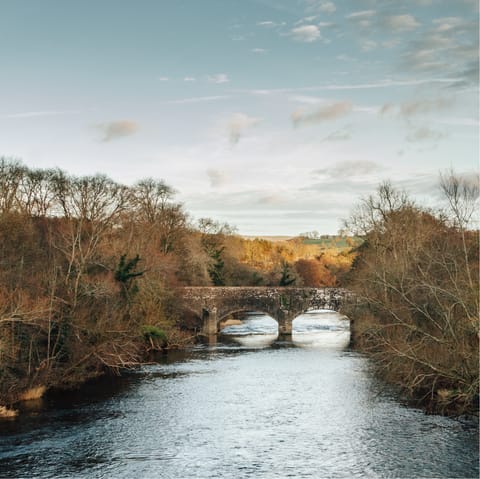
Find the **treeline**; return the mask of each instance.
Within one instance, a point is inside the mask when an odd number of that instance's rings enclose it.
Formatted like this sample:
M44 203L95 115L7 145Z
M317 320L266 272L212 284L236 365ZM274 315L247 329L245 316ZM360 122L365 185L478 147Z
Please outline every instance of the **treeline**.
M182 312L178 309L175 288L186 285L308 285L314 286L335 285L350 266L353 256L344 251L321 251L316 245L303 245L301 241L274 243L262 240L241 239L230 226L206 219L193 223L181 204L175 200L175 191L161 180L144 179L131 186L120 185L104 175L76 177L58 169L30 169L17 160L0 158L0 405L14 402L26 391L35 388L75 385L108 369L113 370L138 364L147 350L184 344L193 340L194 332L182 330Z
M363 236L364 242L360 247L346 286L355 292L360 303L348 313L354 320L355 344L362 350L373 356L380 372L387 380L401 388L408 398L430 411L455 414L470 413L478 414L479 371L478 365L479 323L479 233L472 222L479 193L478 179L470 180L451 173L442 177L440 188L448 205L443 211L431 211L417 205L403 193L386 184L381 185L376 194L365 199L347 222L350 231Z

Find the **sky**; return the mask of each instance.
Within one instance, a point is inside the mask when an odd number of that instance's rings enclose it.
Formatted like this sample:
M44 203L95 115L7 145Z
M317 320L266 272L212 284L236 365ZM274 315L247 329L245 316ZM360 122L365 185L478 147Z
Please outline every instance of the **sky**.
M467 0L191 0L0 0L0 156L18 158L31 168L59 167L77 176L104 173L121 183L132 184L145 177L162 179L174 188L192 218L208 217L234 225L243 235L292 235L314 230L324 234L335 234L360 198L372 193L385 179L406 190L421 203L434 205L440 201L437 185L440 173L452 168L461 175L472 175L479 170L478 25L478 1Z

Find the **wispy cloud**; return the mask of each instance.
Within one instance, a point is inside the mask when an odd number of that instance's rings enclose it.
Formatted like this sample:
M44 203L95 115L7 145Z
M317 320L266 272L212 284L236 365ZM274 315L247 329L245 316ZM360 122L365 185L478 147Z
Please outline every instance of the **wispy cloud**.
M301 108L292 113L291 118L294 126L308 125L336 119L344 116L348 114L352 111L352 104L349 102L340 102L334 103L322 107L313 112L307 112Z
M354 161L345 161L339 162L331 166L325 168L314 170L313 174L320 176L326 176L332 178L348 178L368 175L382 171L384 169L380 165L372 161L364 160L356 160Z
M229 176L224 170L220 170L212 168L211 168L206 171L206 173L209 179L211 187L215 188L224 186L226 184L230 181L230 177Z
M228 83L230 80L227 74L223 73L218 73L220 74L211 75L207 76L207 78L208 82L217 84Z
M242 136L244 135L245 131L255 126L262 121L260 120L262 119L249 116L243 113L234 113L228 122L227 126L230 144L233 146L237 144Z
M351 139L351 132L349 128L343 128L334 131L325 137L323 138L322 142L336 142L347 141Z
M235 90L236 92L262 96L278 94L285 94L298 92L317 91L355 90L372 89L377 89L401 87L416 86L434 84L442 84L451 85L457 83L461 83L464 79L452 77L450 78L430 78L403 80L395 80L389 79L367 83L349 84L329 84L304 87L298 87L294 88L290 87L270 89L261 89Z
M432 23L436 25L435 30L438 32L445 32L450 31L454 29L463 23L463 19L459 17L444 17L438 18L433 20Z
M139 126L136 122L129 120L118 120L98 125L98 127L103 133L102 142L108 142L117 139L135 134L138 130Z
M261 21L256 24L258 26L264 27L268 28L281 27L286 25L286 22L277 22L269 20L264 20L266 21Z
M218 96L213 96L193 97L168 101L164 103L167 104L186 104L199 103L223 100L230 98L230 96L228 95L216 95Z
M367 52L373 50L377 48L378 44L376 41L370 40L363 40L360 45L362 50Z
M465 118L451 117L449 118L444 118L436 120L437 123L442 124L454 126L465 126L474 127L478 128L480 126L480 122L478 118Z
M312 12L318 12L330 14L335 13L337 9L335 3L331 1L319 0L306 0L307 7L307 11Z
M435 72L440 71L444 74L454 74L458 76L463 76L463 83L459 83L455 86L472 85L478 83L478 21L467 20L456 17L446 17L432 20L432 27L425 30L411 41L401 58L400 69L418 72Z
M300 103L310 105L316 105L328 102L325 98L305 95L295 95L290 97L289 96L289 101L297 103Z
M9 119L23 119L41 117L53 116L74 115L81 114L81 111L77 110L45 110L43 111L32 111L17 113L0 115L0 118Z
M447 136L442 132L432 129L428 127L421 127L413 130L407 137L407 141L413 143L427 141L437 141Z
M453 100L450 98L435 98L437 99L416 100L418 101L405 102L400 105L400 112L402 116L406 117L410 117L416 115L446 110L451 108L453 104Z
M415 17L409 14L403 14L401 15L391 15L387 16L382 19L382 25L394 32L398 32L411 31L416 29L421 25L415 18Z
M355 25L362 29L366 29L372 26L373 20L376 14L376 10L365 10L361 11L354 12L346 16L346 18Z
M195 82L196 80L196 78L195 77L187 76L183 78L183 81L186 82Z
M383 105L380 108L378 113L383 116L384 115L388 115L393 114L396 110L396 105L395 105L391 103L387 103Z
M407 119L416 116L448 110L452 108L454 103L452 98L446 97L439 97L439 98L415 100L403 102L397 105L391 103L387 103L381 106L378 112L381 115L388 115L397 114L402 117Z
M334 3L330 1L322 1L317 9L321 12L329 13L333 13L336 11L336 7Z
M162 76L158 77L158 80L163 82L168 81L169 81L169 77L165 76Z
M260 21L262 22L257 22L258 27L259 26L263 26L268 27L276 25L276 23L272 21Z
M262 48L255 48L251 49L251 52L258 54L264 54L268 53L269 50Z
M291 29L290 34L295 40L309 43L318 40L321 36L319 27L316 25L304 25Z

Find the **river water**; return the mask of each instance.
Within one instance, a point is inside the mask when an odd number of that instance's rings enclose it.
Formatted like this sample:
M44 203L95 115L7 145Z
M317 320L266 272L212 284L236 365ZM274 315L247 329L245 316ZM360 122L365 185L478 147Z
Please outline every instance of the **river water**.
M279 478L294 477L331 478L378 477L425 478L478 477L478 427L476 422L426 415L420 411L402 405L394 393L374 379L368 359L348 349L349 325L336 313L322 311L306 314L294 321L293 343L276 341L276 322L263 315L250 314L241 326L228 326L216 345L198 347L189 351L170 355L157 364L143 367L121 378L108 378L89 384L78 391L48 396L40 402L25 403L23 413L16 421L0 422L0 477L16 478L51 477L100 478Z

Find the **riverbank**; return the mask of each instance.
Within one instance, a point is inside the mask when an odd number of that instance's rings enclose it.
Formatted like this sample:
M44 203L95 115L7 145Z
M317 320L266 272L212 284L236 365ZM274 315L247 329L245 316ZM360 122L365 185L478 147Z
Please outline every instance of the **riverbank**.
M351 318L351 348L371 358L376 375L384 382L395 387L403 402L411 407L417 407L429 414L436 414L455 417L465 416L478 418L479 413L478 376L474 375L477 370L478 351L474 346L468 362L463 362L462 367L471 371L468 381L459 376L453 377L447 373L454 367L454 361L459 359L458 355L451 357L442 350L440 357L427 349L423 360L408 353L409 348L415 347L414 343L401 341L403 337L395 338L395 326L386 324L372 314L365 306L350 306L342 311ZM388 334L388 341L384 334Z

